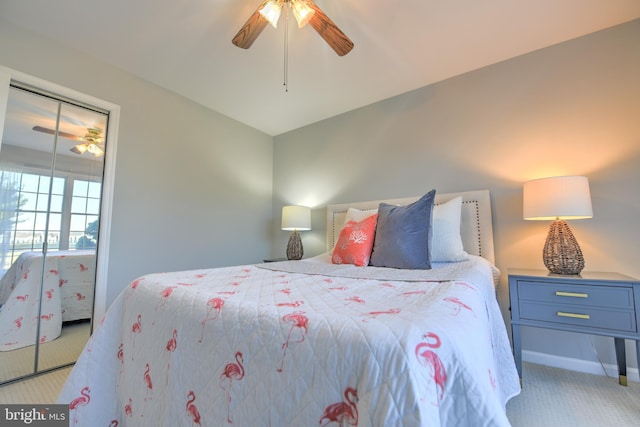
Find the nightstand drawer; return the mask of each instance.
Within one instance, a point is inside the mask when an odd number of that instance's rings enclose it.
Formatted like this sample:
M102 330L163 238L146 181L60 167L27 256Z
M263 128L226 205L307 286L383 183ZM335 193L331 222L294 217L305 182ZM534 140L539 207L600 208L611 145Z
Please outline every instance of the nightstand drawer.
M594 307L599 307L623 309L628 309L632 310L634 306L634 301L633 288L620 286L604 286L583 285L529 281L518 281L518 291L520 300L545 302L557 304L567 304Z
M635 312L632 310L616 310L601 308L573 306L564 304L550 304L520 301L519 308L521 319L525 319L569 325L610 330L636 332Z

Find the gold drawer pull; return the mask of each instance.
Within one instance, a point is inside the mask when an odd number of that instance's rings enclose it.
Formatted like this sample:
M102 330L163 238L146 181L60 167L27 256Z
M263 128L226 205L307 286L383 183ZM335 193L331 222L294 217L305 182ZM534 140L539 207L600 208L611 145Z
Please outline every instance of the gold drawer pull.
M556 291L555 294L557 296L573 297L584 298L588 298L589 295L586 293L578 293L570 292Z
M562 317L566 317L584 319L590 319L590 315L586 314L580 314L564 312L557 312L557 316Z

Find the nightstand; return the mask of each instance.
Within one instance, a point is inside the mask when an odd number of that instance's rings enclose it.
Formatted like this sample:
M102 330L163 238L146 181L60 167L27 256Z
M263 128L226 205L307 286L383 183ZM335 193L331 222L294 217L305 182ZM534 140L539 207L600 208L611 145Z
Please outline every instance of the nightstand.
M514 356L519 376L522 380L521 326L528 326L608 336L614 338L620 385L627 385L626 370L625 339L635 340L639 367L640 363L640 282L633 278L618 273L598 272L583 272L578 275L566 275L552 274L545 270L512 269L508 271Z
M274 262L287 261L287 258L271 258L269 259L263 259L263 262L266 263Z

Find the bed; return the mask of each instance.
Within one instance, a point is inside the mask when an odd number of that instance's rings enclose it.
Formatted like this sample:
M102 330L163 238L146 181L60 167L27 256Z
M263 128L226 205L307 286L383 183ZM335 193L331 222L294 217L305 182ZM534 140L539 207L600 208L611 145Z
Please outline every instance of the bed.
M0 351L8 351L36 344L38 321L40 319L40 342L44 343L55 339L60 336L63 322L91 319L93 306L93 294L95 279L95 251L54 251L47 254L43 272L43 252L24 252L18 257L0 280ZM42 301L40 301L41 287L42 280Z
M310 259L146 275L133 281L113 302L70 374L57 402L70 404L70 423L75 426L339 426L509 426L505 413L506 402L521 390L505 327L497 303L494 286L499 273L494 264L489 191L437 195L430 219L435 249L436 231L445 228L464 255L462 260L441 262L433 256L430 270L333 263L348 227L369 222L373 211L380 226L383 216L381 201L332 206L327 207L327 253ZM384 208L400 211L421 203L424 197L385 201ZM456 201L459 206L446 227L439 227L445 208ZM378 228L375 235L376 242L386 229Z

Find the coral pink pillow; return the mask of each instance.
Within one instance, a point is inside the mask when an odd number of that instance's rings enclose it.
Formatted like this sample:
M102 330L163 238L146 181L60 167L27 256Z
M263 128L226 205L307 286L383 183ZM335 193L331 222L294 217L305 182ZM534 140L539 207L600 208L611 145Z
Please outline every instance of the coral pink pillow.
M332 258L332 263L337 264L352 264L358 266L368 266L373 246L378 215L374 214L358 222L354 221L348 221L343 228L333 251Z

